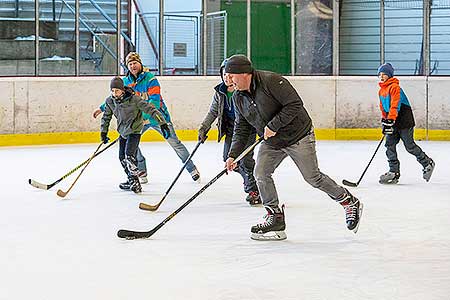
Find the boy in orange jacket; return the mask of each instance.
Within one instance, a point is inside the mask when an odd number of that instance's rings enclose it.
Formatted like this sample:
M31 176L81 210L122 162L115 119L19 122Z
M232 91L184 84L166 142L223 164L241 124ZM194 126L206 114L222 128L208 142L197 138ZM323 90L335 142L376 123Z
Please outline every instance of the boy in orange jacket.
M400 163L397 156L396 145L402 140L407 151L416 157L417 161L423 166L423 178L428 182L433 172L435 165L434 161L424 153L420 147L415 142L413 137L415 122L410 104L406 95L400 87L398 78L393 77L394 69L390 63L385 63L378 68L378 76L380 80L379 84L380 88L379 92L380 106L382 114L382 131L386 138L385 148L387 148L386 153L389 164L389 171L381 176L379 182L382 184L396 184L400 177Z

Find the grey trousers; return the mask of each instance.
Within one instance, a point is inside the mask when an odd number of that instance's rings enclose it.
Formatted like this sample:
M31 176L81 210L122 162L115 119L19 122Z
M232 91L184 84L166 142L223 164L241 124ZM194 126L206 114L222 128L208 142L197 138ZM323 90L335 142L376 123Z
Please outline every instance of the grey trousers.
M339 185L329 177L321 172L318 167L315 145L315 135L313 131L296 143L288 147L280 149L276 149L265 142L261 144L257 157L255 169L255 176L262 200L264 205L273 207L278 206L279 202L278 196L272 176L275 170L288 155L294 162L303 176L304 180L312 186L321 190L328 194L333 199L337 199L346 193L345 189Z
M393 134L389 135L388 133L386 136L386 141L385 145L386 149L386 154L388 159L389 167L389 171L394 172L400 172L400 162L397 155L396 147L400 140L402 140L406 150L411 154L415 156L417 160L424 168L430 163L430 159L416 143L415 143L413 135L414 133L414 128L399 129L395 129Z

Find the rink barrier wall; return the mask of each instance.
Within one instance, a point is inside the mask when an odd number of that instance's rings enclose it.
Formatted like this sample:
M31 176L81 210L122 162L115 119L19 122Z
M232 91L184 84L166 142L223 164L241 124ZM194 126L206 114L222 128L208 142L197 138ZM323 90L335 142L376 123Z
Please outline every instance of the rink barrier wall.
M99 138L100 118L94 119L91 112L108 96L111 76L99 77L0 77L0 146L70 143L84 143L97 142ZM302 98L307 109L313 120L318 139L332 139L347 140L366 139L375 140L380 138L380 116L377 93L378 89L377 77L364 77L348 76L344 77L322 76L287 76ZM196 130L209 109L213 94L213 88L221 78L213 76L164 76L158 78L162 87L161 91L172 117L172 120L181 140L197 140ZM416 122L416 139L450 140L450 103L447 98L450 93L450 77L401 77L400 82L411 102ZM151 131L143 136L143 141L151 141L162 140L156 132ZM110 131L115 131L115 121L112 121Z
M100 136L99 132L67 132L65 133L47 133L25 134L14 134L0 135L0 146L17 146L36 145L59 144L94 143L100 142ZM317 129L316 127L315 132L317 140L379 140L381 137L380 129ZM446 130L433 130L428 132L428 140L450 141L450 131ZM196 141L198 134L197 130L177 130L177 135L181 141ZM156 131L148 131L141 137L141 142L146 142L165 141ZM414 134L415 140L426 140L426 130L422 129L416 129ZM208 134L208 141L217 141L218 131L212 128ZM117 131L111 131L108 135L112 140L118 137Z

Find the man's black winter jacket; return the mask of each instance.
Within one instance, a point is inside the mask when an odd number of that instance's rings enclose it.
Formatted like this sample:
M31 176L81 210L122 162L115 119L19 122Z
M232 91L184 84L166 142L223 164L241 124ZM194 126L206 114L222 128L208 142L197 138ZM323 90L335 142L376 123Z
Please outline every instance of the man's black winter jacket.
M252 79L250 91L236 91L233 96L236 114L234 133L229 157L235 158L243 151L247 141L247 138L253 126L256 129L259 136L263 136L265 125L277 134L266 141L269 145L279 149L287 147L295 143L305 136L310 132L312 125L312 121L303 105L303 101L288 80L281 76L272 72L255 70L252 74Z

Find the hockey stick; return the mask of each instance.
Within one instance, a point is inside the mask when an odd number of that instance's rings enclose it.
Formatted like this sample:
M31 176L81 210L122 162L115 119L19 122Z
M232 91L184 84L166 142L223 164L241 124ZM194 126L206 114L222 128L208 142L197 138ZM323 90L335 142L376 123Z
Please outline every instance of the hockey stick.
M54 186L72 174L77 170L83 166L88 163L89 159L88 159L81 163L73 169L60 178L54 182L50 184L43 184L31 179L28 180L29 184L37 188L47 190L51 189ZM115 144L118 140L117 138L103 149L97 153L96 153L94 157L96 157L103 152Z
M103 144L103 142L99 144L99 145L95 151L88 160L86 164L74 181L67 191L65 192L58 188L57 195L61 197L65 197L70 191L73 187L84 171L95 156Z
M372 156L372 157L366 167L358 181L356 183L348 181L344 179L342 182L345 185L353 187L357 187L361 181L370 165L382 143L385 137L385 135L383 135L375 151Z
M140 232L140 231L123 230L119 230L117 234L119 238L131 239L135 239L148 238L151 236L169 221L175 216L183 209L195 199L204 191L226 173L227 173L227 169L225 168L206 184L196 193L176 210L167 217L160 223L155 227L149 231ZM257 141L242 152L234 161L236 163L240 161L243 158L261 142L263 139L261 136Z
M192 158L194 154L202 143L203 143L203 141L199 141L194 149L186 160L178 174L171 184L167 191L165 193L161 200L155 205L145 204L147 203L141 203L139 204L139 208L143 210L154 211L156 211L165 199L168 194L177 181L180 176L188 163Z

